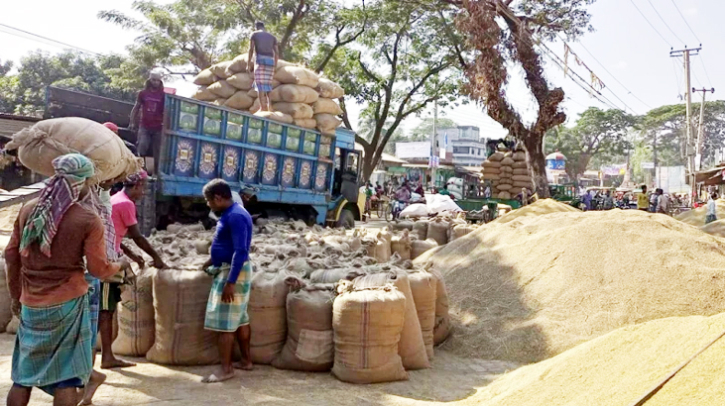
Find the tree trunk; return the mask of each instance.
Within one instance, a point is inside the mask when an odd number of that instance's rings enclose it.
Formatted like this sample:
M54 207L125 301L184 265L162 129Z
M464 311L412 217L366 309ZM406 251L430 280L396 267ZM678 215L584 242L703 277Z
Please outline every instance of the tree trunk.
M369 181L372 174L375 169L375 146L364 146L364 154L362 168L361 181L364 185Z
M536 190L540 198L546 198L550 197L548 180L546 173L546 157L543 150L543 134L536 134L532 133L524 139L524 145L528 151L532 172L532 176L535 184Z

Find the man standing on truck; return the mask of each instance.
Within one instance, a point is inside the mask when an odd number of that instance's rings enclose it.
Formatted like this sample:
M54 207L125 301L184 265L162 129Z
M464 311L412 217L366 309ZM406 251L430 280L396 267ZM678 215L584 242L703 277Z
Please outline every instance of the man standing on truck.
M151 72L148 79L145 84L145 89L138 94L136 102L131 113L130 122L131 129L138 128L137 141L137 151L139 156L144 157L150 157L154 158L153 165L158 165L162 143L163 122L165 103L165 99L164 86L159 73L155 72ZM139 124L139 112L141 112L140 125Z
M219 219L211 247L211 258L204 264L203 269L214 278L207 304L204 329L219 332L218 343L221 361L221 366L219 370L204 378L201 382L210 383L220 382L234 378L234 367L249 371L253 367L251 359L250 346L251 331L247 311L252 279L252 268L249 259L249 252L251 244L253 224L251 216L242 206L232 200L232 191L228 184L220 179L215 179L205 185L203 191L204 196L210 209L216 213ZM242 356L242 362L236 365L232 364L235 340L239 344Z
M256 31L251 35L248 60L248 68L249 72L254 74L254 84L259 96L261 111L271 111L271 106L269 94L272 90L272 82L279 56L278 45L277 39L271 34L265 31L265 26L263 22L259 21L255 23ZM252 59L256 53L256 59Z
M136 201L142 198L145 190L146 180L148 176L145 171L126 177L123 189L111 197L111 216L115 233L115 254L120 257L124 254L138 264L140 268L145 268L145 261L133 251L122 243L122 239L127 235L131 237L137 245L153 259L152 265L158 269L163 269L167 267L159 255L140 231L136 214ZM101 368L108 369L130 367L136 364L117 359L112 351L113 336L112 338L113 321L117 306L121 299L121 285L126 282L122 275L118 275L111 281L104 281L101 285L101 302L99 318L99 329L101 336Z

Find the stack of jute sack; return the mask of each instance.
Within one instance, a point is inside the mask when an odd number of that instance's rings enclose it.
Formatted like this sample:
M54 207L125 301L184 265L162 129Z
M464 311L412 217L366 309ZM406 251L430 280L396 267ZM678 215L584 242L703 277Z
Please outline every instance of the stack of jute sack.
M427 251L436 247L445 245L450 242L462 237L476 230L480 226L467 223L461 214L444 213L432 218L419 218L414 221L410 220L404 220L395 222L391 224L391 229L394 231L410 230L411 254L410 259L415 259ZM391 253L397 252L395 249L391 249ZM398 253L405 258L399 251Z
M350 382L367 383L407 379L406 370L429 368L434 346L450 333L436 328L440 321L448 318L447 294L441 275L413 268L411 261L401 256L411 256L410 231L394 233L383 229L374 239L367 235L346 235L344 231L309 227L299 222L273 222L255 227L251 256L254 266L248 309L251 331L251 356L254 363L271 365L278 368L314 372L332 371L339 379ZM198 269L208 257L209 243L214 231L203 231L199 225L175 226L169 231L157 232L149 238L161 249L171 269L146 272L133 289L126 292L119 313L119 337L114 345L120 354L142 356L155 363L175 365L204 365L219 362L216 334L203 329L205 309L212 278ZM377 250L387 251L386 263L379 262L374 258ZM153 341L149 339L149 319L154 316ZM153 294L153 305L149 304L148 288L150 284ZM135 307L124 302L126 298L135 300Z
M490 156L482 164L482 180L491 182L493 197L501 199L511 199L520 193L522 189L526 189L531 193L534 189L530 168L527 160L527 156L524 150L519 149L514 152L506 151L497 151Z
M344 96L344 90L337 84L302 66L296 65L279 59L273 79L273 90L270 94L273 112L261 112L258 94L254 87L254 74L248 71L246 54L237 57L231 61L220 62L201 72L194 78L194 83L200 86L193 98L262 116L270 119L311 129L317 129L326 134L333 134L342 121L336 117L342 114L342 109L335 100Z

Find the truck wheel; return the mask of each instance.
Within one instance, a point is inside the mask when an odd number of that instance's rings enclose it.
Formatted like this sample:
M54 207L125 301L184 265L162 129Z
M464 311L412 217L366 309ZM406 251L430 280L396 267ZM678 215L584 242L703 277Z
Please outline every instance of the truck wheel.
M337 223L337 227L339 227L347 229L351 229L355 227L354 218L354 214L350 210L344 209L340 212L340 216Z

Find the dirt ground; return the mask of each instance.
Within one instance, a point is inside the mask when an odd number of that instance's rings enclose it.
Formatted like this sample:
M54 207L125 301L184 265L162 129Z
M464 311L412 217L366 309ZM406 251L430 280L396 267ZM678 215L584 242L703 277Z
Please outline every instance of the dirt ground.
M96 393L94 404L99 406L162 405L188 406L229 404L238 405L315 405L377 405L394 406L447 404L468 398L503 372L515 368L514 364L497 361L465 360L448 353L438 351L432 369L411 372L409 381L369 385L356 385L340 382L329 373L308 373L278 370L268 366L255 366L255 370L250 372L237 371L237 377L233 380L216 384L202 384L199 379L213 370L213 366L197 367L166 367L148 363L143 359L129 359L139 363L136 367L114 371L102 371L108 375L106 383ZM0 392L4 398L12 384L10 380L11 360L15 335L0 334ZM33 390L30 406L52 405L52 398L38 390Z

